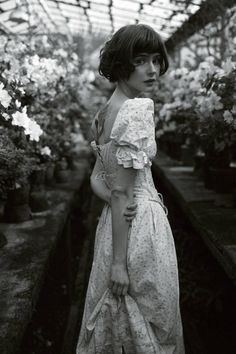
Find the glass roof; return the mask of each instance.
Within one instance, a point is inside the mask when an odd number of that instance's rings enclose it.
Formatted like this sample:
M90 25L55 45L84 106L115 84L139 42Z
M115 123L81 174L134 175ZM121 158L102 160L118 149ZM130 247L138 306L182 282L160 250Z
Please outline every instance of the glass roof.
M163 39L167 40L190 16L196 12L205 0L0 0L0 28L6 32L15 33L14 34L31 32L35 33L58 32L65 33L69 35L78 33L85 35L92 33L108 35L126 24L140 23L149 24L160 33Z

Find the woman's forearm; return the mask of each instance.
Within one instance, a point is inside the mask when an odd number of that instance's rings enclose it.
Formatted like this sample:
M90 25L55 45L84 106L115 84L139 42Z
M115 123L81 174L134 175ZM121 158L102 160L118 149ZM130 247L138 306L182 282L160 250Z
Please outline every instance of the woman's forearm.
M101 199L107 203L110 204L111 200L111 192L110 190L102 180L98 180L93 177L91 177L90 180L91 187L94 193Z
M124 215L124 211L128 204L131 204L133 201L133 196L123 190L118 188L112 191L111 196L112 221L112 227L113 249L113 264L118 264L127 265L127 252L128 234L130 226L130 223L126 221Z

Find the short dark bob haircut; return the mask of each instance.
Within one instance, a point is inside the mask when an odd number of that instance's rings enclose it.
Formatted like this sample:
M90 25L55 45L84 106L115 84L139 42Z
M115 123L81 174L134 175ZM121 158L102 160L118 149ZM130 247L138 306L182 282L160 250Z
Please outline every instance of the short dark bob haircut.
M159 34L150 26L142 24L134 24L121 27L112 37L111 39L106 42L100 53L100 63L98 68L100 75L105 77L111 82L116 82L123 79L128 79L130 75L134 70L135 68L131 60L140 53L146 53L150 54L158 52L161 56L160 61L160 75L163 75L167 70L169 66L166 49L164 44Z

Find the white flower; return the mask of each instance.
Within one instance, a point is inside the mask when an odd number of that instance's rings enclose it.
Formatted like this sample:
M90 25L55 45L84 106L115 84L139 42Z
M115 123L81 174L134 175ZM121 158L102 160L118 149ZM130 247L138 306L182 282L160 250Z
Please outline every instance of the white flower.
M6 108L8 108L10 104L12 98L11 97L8 93L3 87L4 87L3 83L0 83L0 103Z
M58 55L64 58L67 58L68 54L64 49L60 48L61 49L58 49L54 51L54 55Z
M30 140L33 141L39 141L39 137L41 136L43 132L39 125L34 121L30 119L29 118L28 126L25 130L25 134L28 135L30 135Z
M45 155L50 156L51 154L51 149L47 146L46 146L42 148L41 149L40 151L42 155Z
M207 117L208 115L212 113L213 110L219 110L223 108L223 104L220 102L221 98L213 91L208 92L208 96L199 96L194 99L198 106L200 111L203 115Z
M222 67L226 75L230 74L235 68L236 67L236 63L234 61L233 63L231 58L227 58L226 62L223 62Z
M209 98L209 104L211 105L212 109L219 110L223 108L223 104L220 102L221 98L222 97L220 97L213 91L212 90Z
M226 110L223 115L224 119L224 120L227 124L231 124L232 123L234 119L233 116L230 111Z
M79 57L78 56L74 51L71 56L72 58L72 60L77 61L79 61Z
M6 113L2 113L2 115L7 122L10 118L10 116Z
M25 94L25 90L21 87L18 87L18 89L21 93L23 96Z
M24 127L26 130L28 127L30 118L29 120L29 118L26 111L27 109L27 107L25 106L22 111L23 112L18 111L12 114L13 119L12 121L12 125L21 126L19 127Z
M62 119L63 121L63 118L61 114L59 112L56 117L57 119L61 121Z
M21 107L21 102L17 100L15 102L16 107L19 108Z
M235 116L236 114L236 104L232 107L231 111Z

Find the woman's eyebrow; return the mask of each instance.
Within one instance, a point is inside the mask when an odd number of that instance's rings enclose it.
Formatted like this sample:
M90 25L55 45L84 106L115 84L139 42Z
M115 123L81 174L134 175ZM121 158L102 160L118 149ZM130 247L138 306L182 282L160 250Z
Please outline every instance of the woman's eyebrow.
M134 56L136 57L145 56L146 57L150 55L151 54L145 53L140 53ZM156 56L161 56L161 54L157 52L158 53L154 53L151 55Z

